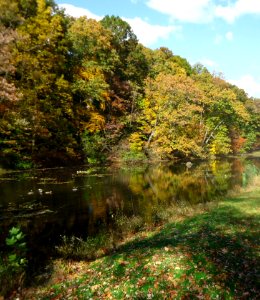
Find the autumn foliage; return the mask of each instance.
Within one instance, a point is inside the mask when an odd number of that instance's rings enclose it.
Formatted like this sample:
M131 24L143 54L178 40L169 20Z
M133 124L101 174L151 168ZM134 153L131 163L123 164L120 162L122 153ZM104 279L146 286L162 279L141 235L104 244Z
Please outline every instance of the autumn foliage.
M177 157L204 157L244 152L252 149L259 131L259 106L256 99L249 98L244 91L229 83L219 76L211 73L202 65L191 66L187 60L174 54L167 48L152 50L141 45L129 24L118 17L106 16L99 22L85 17L73 18L64 14L53 1L39 0L0 0L1 9L0 16L0 135L1 163L14 167L28 167L33 165L62 164L92 158L108 157L123 146L124 150L133 153L141 153L149 159L173 159Z

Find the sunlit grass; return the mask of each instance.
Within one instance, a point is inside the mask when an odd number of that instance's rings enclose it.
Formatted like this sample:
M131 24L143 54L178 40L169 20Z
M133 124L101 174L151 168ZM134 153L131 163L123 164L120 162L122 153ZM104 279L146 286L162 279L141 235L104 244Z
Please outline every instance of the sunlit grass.
M176 203L169 206L156 206L154 207L148 222L147 223L145 217L135 215L131 216L127 216L119 212L114 215L114 225L112 230L101 230L95 237L89 237L85 240L74 236L70 237L62 236L62 243L56 247L57 252L63 259L86 260L93 260L115 251L123 244L130 241L138 236L142 238L147 236L147 234L158 232L163 224L180 221L203 212L208 211L217 205L216 201L211 203L211 202L202 204L190 205L186 203L185 206Z
M194 214L177 221L166 222L164 225L153 230L140 232L117 247L115 252L91 262L81 261L77 262L61 260L57 260L51 281L44 287L28 290L26 299L34 298L37 294L37 299L168 299L255 299L259 297L258 291L259 261L259 212L260 190L229 198L219 203L218 207L213 207L206 212Z
M258 157L259 159L260 155L260 151L255 151L249 154L251 155L249 156Z

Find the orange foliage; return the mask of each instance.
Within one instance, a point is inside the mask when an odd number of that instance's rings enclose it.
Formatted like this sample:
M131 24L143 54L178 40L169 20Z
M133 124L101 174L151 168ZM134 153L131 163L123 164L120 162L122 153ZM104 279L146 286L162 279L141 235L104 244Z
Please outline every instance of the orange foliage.
M233 137L231 142L231 146L234 153L239 153L246 141L246 139L241 136L238 135L238 136Z

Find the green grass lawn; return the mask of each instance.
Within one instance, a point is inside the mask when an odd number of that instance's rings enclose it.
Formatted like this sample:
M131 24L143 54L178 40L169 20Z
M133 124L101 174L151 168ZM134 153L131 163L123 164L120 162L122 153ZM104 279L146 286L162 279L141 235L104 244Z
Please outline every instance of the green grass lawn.
M124 243L112 254L103 257L91 262L57 260L54 264L54 270L52 278L45 286L31 288L25 291L25 299L260 299L259 284L259 215L260 190L248 192L221 202L209 211L186 218L181 221L168 223L152 231L138 233L130 240Z

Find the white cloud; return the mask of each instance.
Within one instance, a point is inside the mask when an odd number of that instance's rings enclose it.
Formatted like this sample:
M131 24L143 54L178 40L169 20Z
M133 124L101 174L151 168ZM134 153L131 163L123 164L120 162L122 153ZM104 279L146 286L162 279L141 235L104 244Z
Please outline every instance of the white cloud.
M234 3L226 6L217 5L215 9L215 15L222 18L228 22L231 23L235 21L235 19L243 15L248 14L260 14L260 1L258 0L238 0Z
M260 78L256 78L251 75L247 74L248 75L245 75L236 80L227 80L231 83L243 89L247 92L249 96L253 97L260 98Z
M167 15L171 17L172 19L177 20L184 22L195 23L207 23L211 21L217 17L221 18L230 23L234 22L237 18L243 15L248 14L260 14L260 0L247 0L225 1L226 5L220 4L216 4L217 0L147 0L146 3L149 7L159 12Z
M197 23L206 23L212 20L213 14L213 6L211 0L147 0L147 4L149 7L169 16L175 20L186 22Z
M138 17L134 18L121 18L129 23L140 42L146 46L150 46L155 43L160 39L167 39L171 33L176 32L181 32L181 26L175 26L171 25L167 26L155 25L150 24ZM59 7L65 9L66 13L74 17L86 16L93 19L100 20L104 17L94 14L86 9L69 4L59 4ZM137 0L132 0L135 1Z
M232 41L233 39L233 33L230 31L226 33L225 36L228 41Z
M215 15L222 18L228 22L231 23L235 20L236 16L236 12L235 12L234 8L233 8L229 6L224 7L222 6L217 6L215 10Z
M217 34L214 39L214 44L216 45L220 45L225 39L229 41L232 41L234 37L232 32L231 31L227 31L225 35Z
M137 36L140 42L146 46L150 46L157 42L160 39L167 39L171 33L178 33L182 30L180 26L170 26L152 25L138 17L132 19L128 18L122 18L127 22L128 22Z
M219 34L217 34L214 39L214 44L218 45L222 43L221 42L223 41L223 36Z
M216 67L219 65L214 61L213 60L206 58L204 58L200 60L200 63L206 66L212 67Z
M92 13L88 10L80 7L77 7L73 5L64 3L65 4L59 4L59 7L65 9L65 12L70 15L74 17L87 16L89 18L95 19L98 20L100 20L104 17L96 15Z

